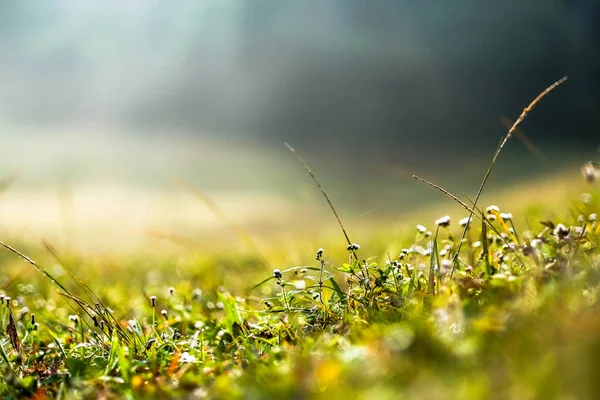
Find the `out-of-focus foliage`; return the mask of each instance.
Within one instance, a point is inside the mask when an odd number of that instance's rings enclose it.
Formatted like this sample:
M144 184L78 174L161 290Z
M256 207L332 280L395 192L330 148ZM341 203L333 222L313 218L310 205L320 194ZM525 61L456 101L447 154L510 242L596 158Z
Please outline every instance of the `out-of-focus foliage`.
M326 147L397 154L388 144L409 145L415 150L403 156L409 158L427 148L428 139L451 136L456 149L468 142L472 146L492 144L503 128L497 122L500 115L511 113L524 96L567 74L573 79L563 92L550 101L530 133L534 139L574 135L583 146L596 136L598 96L598 3L592 0L550 0L475 2L467 0L422 2L406 1L385 1L367 5L358 0L233 2L212 0L171 2L153 1L128 4L116 0L99 2L61 0L35 6L20 2L3 3L0 13L0 69L4 83L0 89L1 120L12 123L58 127L85 125L102 129L124 127L162 133L181 132L222 137L259 137L266 142L285 140L319 149Z
M296 398L300 396L336 398L486 398L594 398L599 389L597 381L600 325L598 296L600 259L599 191L591 189L563 208L512 214L493 205L474 218L463 242L459 241L466 220L442 217L394 239L381 256L365 258L371 249L391 242L374 231L361 245L351 244L347 250L334 246L335 237L299 266L276 263L270 254L241 253L189 254L173 259L140 253L128 258L84 258L48 247L42 252L23 242L20 246L40 264L25 264L8 251L0 253L3 287L0 320L2 327L0 369L4 377L0 390L5 397L39 396L76 397L119 395L137 398L266 398ZM582 171L592 184L598 178L592 163Z

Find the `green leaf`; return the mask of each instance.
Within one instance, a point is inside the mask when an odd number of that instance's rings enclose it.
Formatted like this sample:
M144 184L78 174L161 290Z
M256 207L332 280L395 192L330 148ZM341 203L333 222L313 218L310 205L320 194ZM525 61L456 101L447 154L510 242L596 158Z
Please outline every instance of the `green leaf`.
M249 289L251 291L261 286L267 282L273 279L275 279L274 276L272 276L265 279L257 284L253 286Z
M342 304L347 305L347 297L333 277L332 276L329 280L331 281L332 285L335 290L332 296L337 294L340 298L342 302Z
M235 299L230 295L226 295L219 292L218 296L222 303L223 303L226 314L225 321L225 325L228 332L233 336L233 326L236 324L241 326L243 322L239 313Z
M115 330L112 337L107 366L105 371L105 375L109 375L111 371L115 369L119 360L118 359L120 348L120 344L117 334Z
M0 339L0 354L2 358L6 363L9 367L13 374L16 375L16 373L13 368L9 360L6 352L4 348L4 344Z
M66 359L68 358L64 349L56 333L49 329L48 330L48 331L53 341L61 353L64 359Z
M433 239L431 252L430 257L430 264L428 284L428 294L433 295L435 294L435 275L434 271L435 263L434 261L436 256L437 250L437 241L439 230L439 225L436 231L436 233Z

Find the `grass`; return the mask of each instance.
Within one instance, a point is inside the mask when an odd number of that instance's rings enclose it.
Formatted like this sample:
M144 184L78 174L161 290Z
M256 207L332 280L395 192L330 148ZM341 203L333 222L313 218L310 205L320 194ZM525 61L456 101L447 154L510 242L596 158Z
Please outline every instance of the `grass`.
M0 386L2 398L306 398L500 398L596 398L600 385L596 377L600 369L600 251L599 198L597 165L589 162L583 171L588 184L585 194L574 190L570 200L530 204L526 199L515 209L479 206L483 190L502 148L516 129L516 123L498 148L473 202L461 199L437 184L418 178L450 198L449 206L461 208L461 218L442 216L433 222L414 216L422 224L399 235L387 235L383 225L362 233L360 245L353 243L334 204L304 160L291 148L324 195L342 231L309 251L307 244L295 243L296 248L266 250L254 243L245 250L191 251L176 258L145 251L119 258L85 257L44 244L41 249L27 241L1 243L0 306L0 371L4 378ZM231 222L214 202L185 184L181 184L216 213L246 243L250 235ZM282 251L304 251L302 265L284 265L275 253ZM540 96L524 110L519 123L540 100Z

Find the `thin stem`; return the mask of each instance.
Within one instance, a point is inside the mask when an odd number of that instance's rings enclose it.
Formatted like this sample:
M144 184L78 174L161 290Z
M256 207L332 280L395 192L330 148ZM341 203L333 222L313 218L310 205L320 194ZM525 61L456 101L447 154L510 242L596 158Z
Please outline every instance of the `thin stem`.
M319 284L319 295L321 303L324 305L323 298L323 279L324 265L325 263L322 257L319 258L320 263L320 267Z
M285 146L294 154L303 166L317 186L326 200L334 215L343 233L348 245L351 245L352 243L342 222L332 202L321 184L317 178L304 159L297 153L295 149L290 146L286 141ZM352 250L355 257L356 257L354 250Z

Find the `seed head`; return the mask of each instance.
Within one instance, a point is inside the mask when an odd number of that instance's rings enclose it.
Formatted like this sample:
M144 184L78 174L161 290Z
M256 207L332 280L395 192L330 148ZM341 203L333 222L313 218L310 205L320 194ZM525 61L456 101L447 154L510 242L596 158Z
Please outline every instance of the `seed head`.
M469 221L470 217L466 217L459 220L459 226L463 227L466 226Z
M420 224L416 226L417 231L422 234L424 234L427 230L428 229L424 226Z
M167 311L163 309L162 311L161 309L161 315L166 318L167 316Z
M156 296L150 296L151 306L154 307L156 306Z
M174 287L170 287L169 290L169 292L171 296L174 295L174 291L175 291Z
M273 271L273 275L276 279L280 279L282 278L282 274L280 270L278 269L274 269Z
M5 299L6 305L7 307L11 307L10 306L11 297L7 296L3 299Z
M39 322L38 324L37 322L33 324L33 328L35 331L39 330Z
M31 314L31 325L35 325L36 321L35 320L35 314Z

